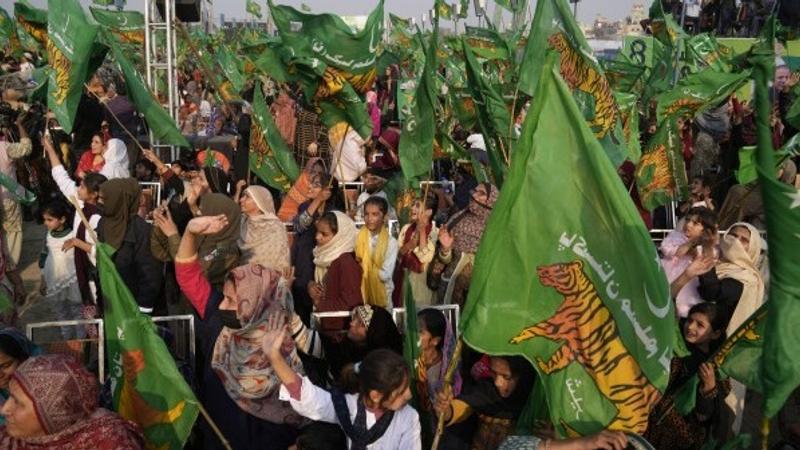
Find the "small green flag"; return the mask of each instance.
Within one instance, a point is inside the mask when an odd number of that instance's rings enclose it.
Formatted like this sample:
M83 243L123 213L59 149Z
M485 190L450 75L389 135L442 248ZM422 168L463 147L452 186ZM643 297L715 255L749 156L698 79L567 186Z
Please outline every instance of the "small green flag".
M433 162L433 146L436 129L436 120L434 106L437 101L432 73L437 66L436 57L436 39L438 34L435 30L427 47L422 44L421 32L417 37L426 54L426 62L416 84L416 88L408 103L404 104L401 112L403 117L402 131L399 144L399 156L401 168L405 178L412 181L425 179L427 174L431 173Z
M20 40L17 33L16 23L11 18L6 11L6 10L0 7L0 44L6 49L11 52L12 55L19 56L22 52L22 48Z
M111 257L115 249L104 243L96 245L97 263L104 301L104 325L114 408L122 417L138 424L143 430L148 448L179 450L184 446L199 412L199 402L179 371L173 358L151 319L140 312L135 300L117 271Z
M246 0L246 12L260 19L262 18L262 13L261 6L254 0Z
M635 93L629 93L614 91L614 97L619 107L624 139L628 146L628 158L632 163L637 164L641 157L641 146L639 136L639 115L638 95Z
M287 192L299 175L299 170L292 154L277 128L266 104L260 82L254 87L253 116L251 131L249 162L250 170L266 183L275 188Z
M517 12L518 10L526 5L526 2L522 0L495 0L496 5L501 7L509 11L513 12Z
M125 51L116 42L112 42L111 47L112 54L117 65L124 78L128 96L134 104L138 112L143 115L148 125L160 144L169 144L184 147L191 147L186 139L180 132L175 122L164 109L148 88L142 76L129 61Z
M40 46L45 47L47 43L48 31L48 11L43 9L36 8L32 6L26 0L22 0L14 3L14 14L23 30L37 42Z
M727 72L731 70L731 63L732 51L730 48L720 45L716 39L706 33L693 36L686 41L686 50L689 69L692 73L708 68L718 72Z
M464 39L474 54L482 58L489 60L512 60L514 57L514 49L509 44L496 30L489 28L483 28L470 26L466 26L465 29Z
M740 87L749 80L751 74L750 70L743 70L736 73L730 73L718 72L709 68L683 78L670 90L656 97L657 105L657 116L659 121L673 115L692 118L710 108L715 107L723 102Z
M436 14L438 19L446 19L450 20L453 15L453 11L451 5L446 2L446 0L435 0L435 8Z
M145 20L143 14L137 11L117 11L100 8L90 7L93 18L103 27L109 30L121 43L143 45L145 40L144 33Z
M472 95L478 125L483 135L490 166L496 185L502 186L507 168L508 153L511 141L510 129L511 115L503 97L485 79L476 59L465 38L462 47L465 56L468 85Z
M774 32L777 19L772 15L764 26L761 39L753 48L750 59L752 64L755 87L757 142L758 146L756 159L767 224L767 234L769 238L769 272L768 309L764 333L764 350L758 375L763 385L764 401L763 412L766 417L773 417L782 407L787 399L800 383L800 360L795 356L800 345L800 332L797 325L800 321L800 285L797 281L797 276L800 272L800 260L797 255L800 250L800 192L796 187L779 182L776 178L775 153L772 148L770 118L772 110L768 95L768 81L772 79L774 71Z
M587 42L568 5L566 0L537 0L535 18L526 45L523 59L520 65L519 91L532 96L542 69L545 53L548 48L556 50L560 55L560 74L572 91L576 101L582 111L586 121L602 145L605 152L614 165L618 167L630 156L623 135L623 126L610 84Z
M682 150L683 146L680 136L676 116L671 115L659 124L655 134L650 139L643 151L635 172L637 188L644 208L651 210L670 201L685 198L688 194L688 184Z
M550 54L544 64L532 109L527 116L506 181L489 220L476 257L471 287L461 321L463 337L470 346L489 354L522 354L534 365L544 385L551 420L561 435L574 433L586 435L607 429L638 433L646 431L649 412L667 386L675 334L675 316L667 281L651 238L617 173L586 124L567 84L559 77L555 55ZM541 215L542 208L555 203L561 206Z
M98 27L88 21L81 6L77 0L48 0L47 50L48 60L51 67L48 86L48 106L66 132L71 134L78 105L87 79L90 59L86 57L92 53Z

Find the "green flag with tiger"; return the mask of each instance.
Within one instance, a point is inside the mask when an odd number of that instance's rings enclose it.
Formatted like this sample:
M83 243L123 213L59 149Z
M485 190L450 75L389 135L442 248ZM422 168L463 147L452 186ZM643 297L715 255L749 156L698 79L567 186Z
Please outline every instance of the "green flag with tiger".
M589 46L568 5L566 0L539 0L521 64L518 87L519 91L532 96L542 70L545 52L549 49L555 49L560 55L560 74L570 88L588 125L600 142L604 151L615 166L620 166L629 156L628 147L624 139L621 115L608 79Z
M261 83L259 81L254 88L253 113L253 119L251 123L249 162L250 170L268 185L287 193L299 175L299 169L291 151L278 130L271 115L262 91Z
M17 31L15 22L8 14L5 9L0 8L0 43L11 55L18 56L22 53L22 46Z
M667 386L675 336L675 314L666 277L648 232L615 169L587 125L567 83L559 76L557 56L551 53L544 64L532 108L526 118L505 183L492 212L477 253L469 293L460 324L465 342L483 353L524 356L534 365L544 386L551 421L560 435L586 435L609 429L641 434L646 430L649 412Z
M51 70L49 74L48 85L47 105L66 132L71 134L77 110L88 74L89 67L92 62L88 56L92 54L98 27L88 21L81 6L77 0L48 0L47 40L46 49Z
M22 0L14 3L14 13L17 20L23 30L37 42L40 46L45 47L47 43L47 33L48 11L43 9L36 8L31 5L26 0Z

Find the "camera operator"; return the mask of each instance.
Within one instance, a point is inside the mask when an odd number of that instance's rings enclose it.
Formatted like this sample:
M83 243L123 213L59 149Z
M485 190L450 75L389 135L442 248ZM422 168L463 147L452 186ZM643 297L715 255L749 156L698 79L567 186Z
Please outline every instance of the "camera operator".
M13 109L5 103L0 105L0 200L2 200L2 222L4 234L3 245L3 252L7 255L6 274L14 287L15 302L19 304L24 302L25 296L24 285L17 269L17 265L21 255L23 239L22 232L22 209L19 203L20 193L26 191L17 183L16 168L16 161L30 154L32 150L32 143L23 124L26 115Z

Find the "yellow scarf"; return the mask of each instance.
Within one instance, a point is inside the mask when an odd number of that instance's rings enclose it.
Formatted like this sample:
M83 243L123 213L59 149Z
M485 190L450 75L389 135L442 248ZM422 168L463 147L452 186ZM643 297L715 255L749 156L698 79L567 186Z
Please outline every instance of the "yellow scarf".
M387 301L385 287L379 276L383 265L388 245L389 237L388 228L383 226L378 236L377 244L374 252L371 251L370 246L371 233L366 226L361 228L358 234L355 247L355 254L362 267L362 276L361 289L363 298L365 303L384 308L387 306Z

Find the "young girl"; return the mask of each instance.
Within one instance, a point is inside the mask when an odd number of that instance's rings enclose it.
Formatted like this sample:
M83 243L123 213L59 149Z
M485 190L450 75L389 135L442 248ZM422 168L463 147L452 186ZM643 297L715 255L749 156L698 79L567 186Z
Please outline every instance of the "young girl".
M58 321L80 319L82 306L81 295L77 280L74 256L74 249L68 246L66 242L74 237L74 232L70 226L72 219L72 212L69 206L63 201L55 201L42 208L42 219L48 231L44 248L40 256L39 266L42 271L42 283L41 292L55 311ZM61 332L64 339L70 339L76 337L75 328L62 328Z
M263 342L264 352L281 381L280 400L288 401L296 412L312 420L338 424L347 436L348 448L352 450L421 450L421 431L418 414L408 403L411 398L409 370L401 356L391 350L381 349L369 353L360 364L354 365L350 377L357 387L357 393L346 394L336 390L330 392L316 386L305 377L298 375L287 363L282 353L287 333L284 317L274 313L269 320Z
M391 312L392 306L391 298L394 287L392 277L397 259L398 251L398 241L391 236L385 219L389 209L388 202L384 198L377 196L371 196L364 203L364 215L365 225L358 233L355 246L355 255L362 268L361 292L363 297L368 304L387 309Z
M403 226L399 235L399 263L401 268L407 270L409 282L414 300L418 307L430 306L434 302L435 292L427 286L427 269L435 254L438 230L432 220L437 209L438 199L434 193L430 192L424 199L417 199L411 207L411 214L409 223ZM400 300L400 296L395 296Z
M316 223L316 246L313 251L315 268L314 281L308 282L308 293L312 300L315 310L320 312L339 311L351 311L355 306L363 304L361 289L362 270L355 258L354 251L357 231L354 223L344 212L332 211L324 214ZM325 335L339 342L343 337L342 333L347 327L347 319L327 319L322 322L321 329Z
M421 408L427 411L432 411L437 392L442 389L444 379L449 363L449 357L453 352L454 338L452 329L445 316L440 310L430 308L421 310L418 314L419 337L420 355L417 362L418 396L420 400ZM461 379L457 370L453 384L453 391L455 396L460 395Z
M714 256L717 238L716 214L711 210L704 207L693 207L687 214L681 230L676 229L670 232L661 243L662 262L665 272L670 283L679 278L697 254L698 247L702 248L702 256ZM689 310L694 305L700 303L702 299L697 290L699 283L696 277L684 285L675 287L673 295L676 299L676 309L680 318L686 318Z
M720 412L724 405L724 399L731 387L728 379L723 382L717 379L714 366L708 359L725 338L725 315L717 304L705 302L692 306L683 327L684 339L690 352L689 356L672 359L669 383L665 395L649 415L650 422L645 437L655 448L684 449L700 448L705 441L711 428L719 419ZM674 407L675 398L678 390L696 373L699 378L695 408L688 416L681 416Z

